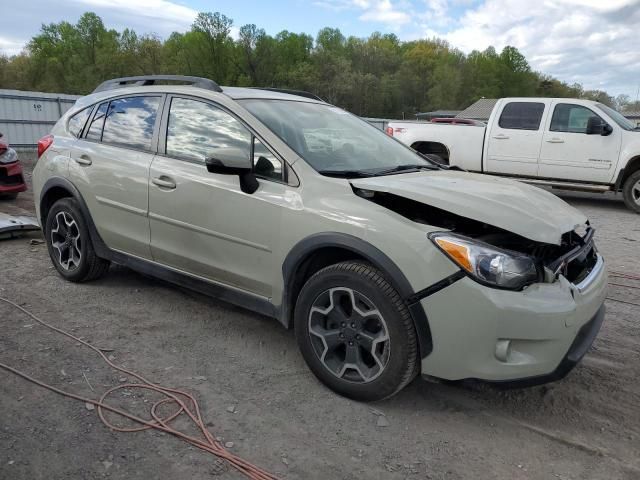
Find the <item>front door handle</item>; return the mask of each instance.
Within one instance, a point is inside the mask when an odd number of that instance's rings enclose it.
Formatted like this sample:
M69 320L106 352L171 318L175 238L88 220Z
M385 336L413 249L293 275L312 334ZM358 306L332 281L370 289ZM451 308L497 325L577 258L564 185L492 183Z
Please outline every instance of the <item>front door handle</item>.
M496 135L492 138L501 140L504 139L509 139L509 136L503 134L500 134Z
M547 143L564 143L564 140L560 138L555 137L548 140L547 139Z
M78 157L74 158L74 159L78 164L88 166L92 165L92 161L90 157L85 154L83 154Z
M169 189L175 189L176 187L176 183L170 178L166 176L161 176L152 179L152 183L157 186L162 188Z

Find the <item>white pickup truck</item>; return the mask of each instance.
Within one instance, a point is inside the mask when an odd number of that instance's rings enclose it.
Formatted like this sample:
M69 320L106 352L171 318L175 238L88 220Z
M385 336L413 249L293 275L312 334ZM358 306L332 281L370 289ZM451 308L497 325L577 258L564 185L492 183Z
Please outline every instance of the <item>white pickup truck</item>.
M419 152L439 156L444 163L471 171L511 177L530 183L564 189L600 192L610 191L623 193L625 203L632 210L640 214L640 129L616 111L598 102L577 99L527 98L505 98L498 101L492 112L487 125L443 124L414 121L391 121L386 128L386 132Z

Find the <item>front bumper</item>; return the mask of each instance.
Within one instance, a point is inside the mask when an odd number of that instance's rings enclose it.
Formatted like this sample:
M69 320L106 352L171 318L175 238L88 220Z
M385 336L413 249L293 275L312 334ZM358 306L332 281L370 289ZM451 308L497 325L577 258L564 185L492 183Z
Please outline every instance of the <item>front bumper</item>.
M27 190L27 186L24 179L22 165L21 167L20 161L8 164L0 164L0 194L5 193L18 193Z
M433 343L433 352L422 360L422 374L450 380L476 379L499 382L519 380L522 386L537 384L562 378L578 363L595 338L604 317L604 302L607 291L607 275L603 260L599 255L597 262L589 276L575 286L561 276L553 283L539 283L519 292L488 288L466 277L421 301L429 321Z

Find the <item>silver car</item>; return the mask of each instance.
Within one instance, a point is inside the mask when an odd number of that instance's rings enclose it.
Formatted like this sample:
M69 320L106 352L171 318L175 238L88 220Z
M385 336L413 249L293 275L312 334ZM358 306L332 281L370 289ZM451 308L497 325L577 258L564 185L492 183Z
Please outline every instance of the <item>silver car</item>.
M276 318L285 328L294 328L304 359L317 377L336 392L358 400L375 400L394 395L418 374L450 380L477 379L514 385L531 385L562 378L580 360L593 341L603 321L607 279L604 263L593 242L593 229L583 214L548 192L513 181L468 173L436 164L353 115L304 92L218 86L214 81L194 77L152 76L109 80L74 105L39 144L40 157L33 173L36 208L54 266L63 277L74 282L94 280L106 273L112 261Z

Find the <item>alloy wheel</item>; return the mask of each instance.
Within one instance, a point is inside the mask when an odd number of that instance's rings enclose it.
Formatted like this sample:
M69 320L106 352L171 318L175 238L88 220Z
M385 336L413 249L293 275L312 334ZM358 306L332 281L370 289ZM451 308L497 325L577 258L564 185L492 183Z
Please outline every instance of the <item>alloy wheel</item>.
M79 267L82 257L82 244L80 231L77 222L68 212L61 211L56 214L51 232L51 245L58 255L57 261L63 269L69 271Z
M347 287L336 287L325 291L316 298L310 310L308 321L308 330L314 352L326 369L338 378L355 383L367 383L376 379L384 370L389 360L390 340L387 325L382 315L370 299L359 292Z
M640 180L639 180L632 186L631 191L631 195L634 202L638 205L640 205Z

